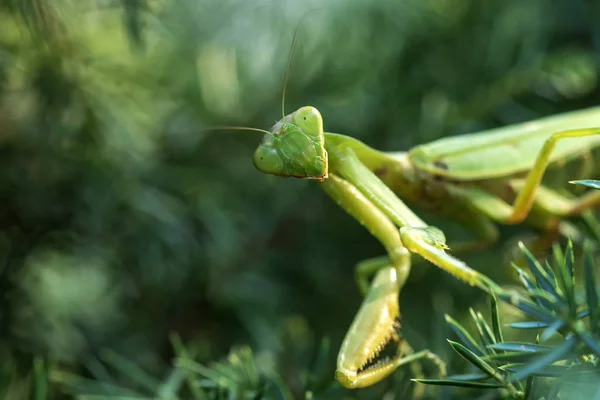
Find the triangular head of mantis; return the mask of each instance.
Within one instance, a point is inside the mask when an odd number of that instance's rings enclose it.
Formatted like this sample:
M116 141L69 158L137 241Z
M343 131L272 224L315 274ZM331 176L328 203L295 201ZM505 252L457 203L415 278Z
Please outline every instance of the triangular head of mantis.
M274 175L310 179L323 180L328 177L328 160L323 129L323 120L318 110L313 107L307 106L299 109L293 113L286 116L271 128L270 134L265 135L261 143L254 154L254 165L261 172Z

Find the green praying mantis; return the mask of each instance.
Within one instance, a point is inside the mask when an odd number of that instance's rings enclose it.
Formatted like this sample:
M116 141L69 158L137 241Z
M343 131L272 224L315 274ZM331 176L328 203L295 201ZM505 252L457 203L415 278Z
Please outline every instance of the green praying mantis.
M600 191L589 192L577 198L568 197L541 184L548 165L577 158L600 144L600 107L577 111L495 129L443 139L416 147L406 152L384 152L376 150L354 138L325 131L323 118L316 108L307 105L286 116L284 109L285 87L294 49L295 35L284 81L281 119L268 131L255 128L223 127L217 129L247 129L266 133L253 156L254 165L262 173L313 180L338 204L370 232L385 248L387 255L357 263L355 278L364 299L343 341L338 355L335 379L346 388L363 388L379 382L400 366L421 357L434 357L427 350L407 356L399 349L391 359L375 362L382 349L393 340L398 342L399 294L409 274L413 255L421 257L457 278L486 291L501 291L495 283L454 256L463 252L481 250L491 246L498 238L497 224L526 224L542 232L541 238L553 237L561 232L564 217L578 215L600 203ZM410 207L419 207L456 221L473 232L474 240L452 246L451 255L443 231L424 222Z
M526 123L441 140L414 148L407 152L382 153L353 138L324 131L322 117L316 108L307 106L285 116L267 132L254 154L254 164L259 171L269 174L316 180L325 192L381 242L387 252L387 256L360 262L355 272L358 285L365 298L344 340L338 357L336 379L344 386L350 388L366 387L381 380L406 362L400 354L387 361L365 368L389 341L396 338L395 328L399 314L398 295L410 271L411 260L410 253L414 253L469 284L487 290L500 290L493 282L447 252L448 247L443 232L427 224L410 209L405 202L423 205L463 224L479 238L475 241L457 245L463 251L484 248L492 244L498 237L496 224L513 224L524 223L548 233L559 229L561 218L578 214L600 203L600 192L594 191L575 199L570 199L542 185L541 181L547 166L551 163L572 158L600 144L600 128L594 128L600 118L600 107L549 117ZM374 275L371 285L367 280Z

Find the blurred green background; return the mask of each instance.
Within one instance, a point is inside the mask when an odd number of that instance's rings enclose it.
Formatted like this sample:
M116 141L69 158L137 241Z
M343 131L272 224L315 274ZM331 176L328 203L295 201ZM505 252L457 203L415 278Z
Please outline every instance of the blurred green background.
M69 398L74 394L108 394L118 386L158 399L150 384L143 386L126 372L142 368L155 386L170 375L174 355L171 339L175 332L203 365L224 358L235 345L250 345L258 370L298 399L310 390L315 398L401 399L413 389L410 370L401 369L385 382L366 390L345 391L333 381L336 353L361 299L353 279L353 267L359 260L384 254L380 245L311 182L262 175L252 167L252 154L262 135L243 131L203 131L207 126L238 125L269 129L281 116L281 92L293 34L303 15L287 86L286 113L306 104L317 107L324 117L326 130L356 137L381 150L399 151L446 136L489 128L598 104L600 92L597 82L600 47L600 1L556 0L0 0L0 194L1 388L6 399L29 398L41 356L51 377L46 398ZM400 298L404 334L415 349L429 348L449 362L453 357L445 339L452 336L442 314L449 313L458 319L487 298L425 263L416 268ZM504 258L511 235L530 231L520 227L503 230L503 242L487 253L466 257L467 262L497 279L506 279ZM435 398L495 397L494 393L461 392L428 388L426 394ZM452 238L467 237L461 228L420 213Z

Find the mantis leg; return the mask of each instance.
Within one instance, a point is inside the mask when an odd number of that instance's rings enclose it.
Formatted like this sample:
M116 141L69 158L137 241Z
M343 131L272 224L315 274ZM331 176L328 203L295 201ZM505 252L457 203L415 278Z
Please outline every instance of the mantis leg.
M355 279L360 291L363 296L366 296L369 288L369 278L377 273L381 269L388 267L390 264L390 260L388 256L382 256L361 261L355 268Z
M495 291L499 289L489 278L470 268L463 262L451 256L444 251L447 247L444 235L439 229L429 226L411 211L379 178L362 163L350 148L344 148L330 153L330 163L335 171L343 176L359 191L388 217L395 225L399 227L403 245L411 252L418 254L433 264L473 286L477 286L487 291L493 286Z
M600 204L600 192L595 190L576 198L571 199L553 190L540 186L532 204L538 206L550 214L560 217L579 215L590 208ZM510 185L519 190L523 190L526 184L525 180L513 180Z
M489 217L477 212L471 210L467 208L459 216L457 221L473 235L472 239L456 242L449 242L450 253L455 256L468 254L484 250L490 247L499 240L499 230ZM413 257L411 260L413 265L427 261L413 252Z
M529 214L529 221L532 226L542 231L542 235L532 244L530 249L534 254L541 253L547 249L558 235L569 236L577 242L583 240L583 234L571 224L560 220L560 216L565 214L577 200L572 200L546 187L540 186L534 200L535 212ZM480 188L474 187L465 187L449 186L448 190L463 201L469 208L486 217L503 224L512 212L512 207L500 198ZM523 186L525 184L523 180L516 180L510 184Z
M368 263L362 268L364 272L377 271L364 300L342 344L337 360L336 379L346 388L357 388L369 386L379 381L407 362L400 351L390 360L371 366L367 366L391 340L398 340L396 330L398 326L399 310L398 297L410 270L410 254L403 245L396 227L389 218L353 185L331 173L329 178L321 183L322 189L351 215L371 232L386 248L388 255L386 259L380 258L378 263Z
M505 224L515 224L519 223L525 219L536 199L538 197L536 193L540 185L542 178L549 163L551 154L559 140L567 138L571 138L595 135L600 133L600 129L596 128L589 128L559 132L552 135L547 139L538 155L533 167L526 178L525 182L513 204L509 214L503 221ZM569 209L568 215L575 214L600 203L600 192L596 191L585 195L578 199Z
M455 258L448 254L442 249L431 243L428 232L422 228L401 227L400 232L401 240L410 252L418 254L433 264L440 268L465 281L472 286L476 286L487 292L499 292L501 289L490 279L469 267L463 262Z

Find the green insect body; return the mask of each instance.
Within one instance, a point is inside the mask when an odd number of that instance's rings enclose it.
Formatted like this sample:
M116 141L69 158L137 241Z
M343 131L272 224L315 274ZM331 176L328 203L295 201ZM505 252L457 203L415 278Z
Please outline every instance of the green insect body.
M517 173L531 170L538 154L547 139L554 133L588 128L600 125L600 112L598 108L591 108L543 118L537 120L476 133L457 136L443 139L414 148L409 153L410 162L420 169L441 176L448 176L458 180L472 181L480 179L487 180L498 177L504 177ZM579 155L584 151L600 144L600 136L589 136L584 139L560 141L550 155L549 161L568 160Z
M381 350L390 342L399 340L397 331L399 314L398 295L410 271L412 252L471 285L490 291L502 291L493 282L446 251L448 247L443 232L425 223L407 204L427 208L457 221L472 231L476 239L472 242L452 246L452 254L482 249L492 244L498 237L496 224L512 224L524 222L547 233L558 233L565 216L576 215L600 203L600 191L590 192L578 198L568 198L540 184L548 164L568 160L600 145L600 108L589 109L483 132L444 139L403 152L386 153L375 150L355 139L343 135L323 132L323 119L315 107L302 107L273 126L255 152L254 163L258 170L269 174L317 180L325 192L381 242L387 252L387 256L359 263L356 270L356 279L365 299L345 338L338 356L336 378L344 387L357 388L371 385L383 379L400 366L419 357L436 358L432 353L425 351L408 357L400 351L391 359L374 363Z

